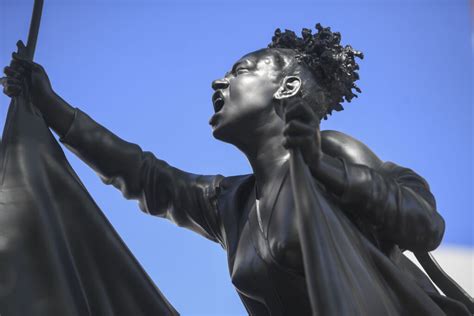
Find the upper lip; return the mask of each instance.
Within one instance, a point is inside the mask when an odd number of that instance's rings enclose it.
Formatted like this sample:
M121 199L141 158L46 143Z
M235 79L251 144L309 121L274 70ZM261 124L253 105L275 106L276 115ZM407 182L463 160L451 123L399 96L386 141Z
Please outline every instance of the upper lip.
M220 111L223 107L225 102L224 97L222 91L218 90L216 91L215 91L212 97L212 101L214 109L214 110L216 113Z

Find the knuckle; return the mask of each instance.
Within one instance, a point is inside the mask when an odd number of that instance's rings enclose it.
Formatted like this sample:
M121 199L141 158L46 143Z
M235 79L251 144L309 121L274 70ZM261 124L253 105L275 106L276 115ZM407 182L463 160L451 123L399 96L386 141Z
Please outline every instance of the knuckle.
M299 126L296 121L292 120L294 121L289 122L288 125L288 130L291 131L297 131L299 128Z
M284 135L286 140L289 142L290 142L296 137L292 134L290 133L286 133L288 134Z
M18 71L19 70L22 68L21 64L16 60L12 60L10 64L10 68Z

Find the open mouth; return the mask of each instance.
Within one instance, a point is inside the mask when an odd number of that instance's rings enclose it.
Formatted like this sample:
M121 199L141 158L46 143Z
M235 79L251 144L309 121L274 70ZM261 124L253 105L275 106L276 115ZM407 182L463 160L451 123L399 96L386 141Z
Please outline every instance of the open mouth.
M221 91L217 91L213 94L212 99L213 105L215 113L219 112L223 107L225 102Z

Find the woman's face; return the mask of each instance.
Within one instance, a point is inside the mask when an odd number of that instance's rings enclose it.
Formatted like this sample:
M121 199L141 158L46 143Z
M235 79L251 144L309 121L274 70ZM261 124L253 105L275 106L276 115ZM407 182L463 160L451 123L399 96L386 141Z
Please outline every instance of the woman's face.
M223 78L213 81L212 87L215 91L212 98L215 113L211 118L209 122L213 129L213 135L218 139L230 142L241 134L249 134L247 133L266 124L270 118L274 117L274 95L280 86L281 76L281 66L277 61L276 53L270 49L264 49L249 54L243 57L234 64L231 71L226 74Z

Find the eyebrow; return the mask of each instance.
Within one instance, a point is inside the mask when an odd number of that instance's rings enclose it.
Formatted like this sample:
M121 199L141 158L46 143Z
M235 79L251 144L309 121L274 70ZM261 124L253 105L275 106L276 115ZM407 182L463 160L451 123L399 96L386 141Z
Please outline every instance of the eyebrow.
M240 60L236 62L233 66L231 71L234 72L235 72L235 71L238 67L239 66L243 64L250 63L252 62L250 60L246 58L247 59Z
M239 66L245 62L242 60L241 60L237 62L233 65L231 72L234 73L238 66Z

